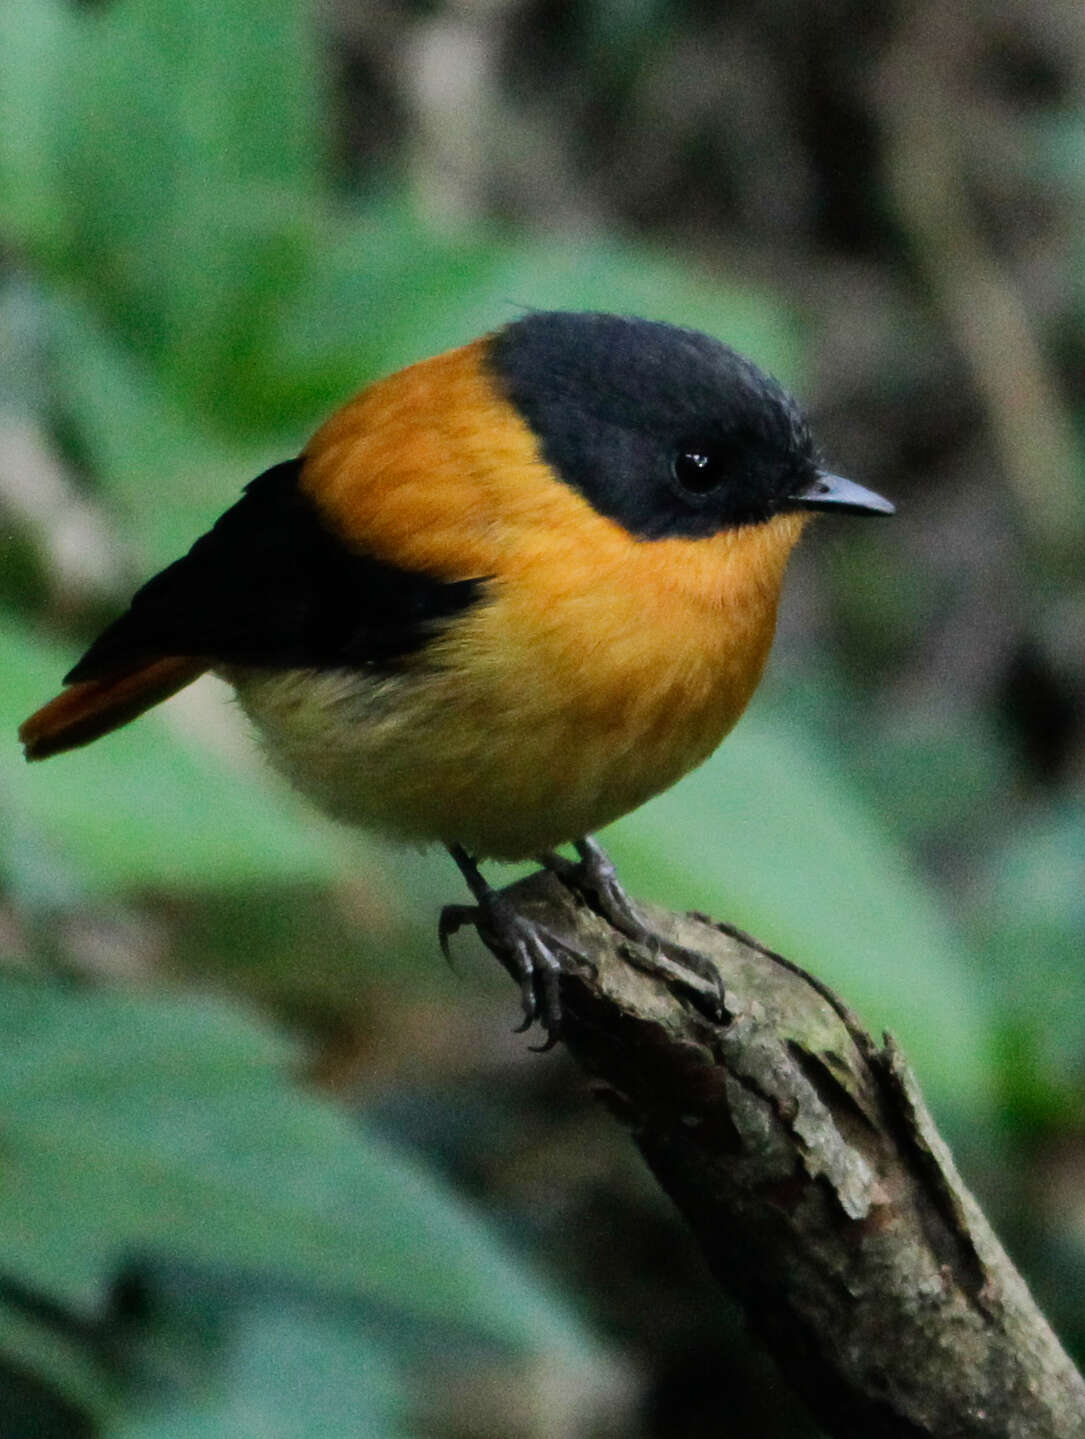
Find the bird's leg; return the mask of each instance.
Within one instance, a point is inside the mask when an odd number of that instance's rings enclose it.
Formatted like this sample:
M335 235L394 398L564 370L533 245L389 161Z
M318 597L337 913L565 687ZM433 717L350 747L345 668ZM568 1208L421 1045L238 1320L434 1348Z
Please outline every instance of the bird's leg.
M649 930L618 878L616 867L602 846L590 835L575 842L574 846L580 858L580 868L583 878L582 883L594 893L602 914L616 929L632 938L639 938Z
M553 852L540 857L542 862L616 930L641 948L641 952L630 952L629 957L638 967L672 981L683 982L683 969L698 982L686 985L700 996L710 995L721 1009L723 997L718 971L708 956L679 944L660 934L647 923L622 885L612 860L594 838L588 836L574 842L581 862L575 863Z
M566 886L578 895L622 934L640 942L649 930L618 878L615 865L601 845L590 836L573 842L581 862L576 863L552 851L539 856L539 862L559 877Z
M446 846L462 874L476 902L474 906L448 905L441 912L438 932L442 953L449 958L449 938L465 925L473 925L482 939L519 984L524 1018L519 1030L527 1030L537 1019L546 1031L547 1039L543 1048L551 1048L559 1036L562 1014L558 982L562 968L558 955L564 951L581 960L585 957L543 927L518 914L505 896L491 887L482 875L477 864L458 843Z

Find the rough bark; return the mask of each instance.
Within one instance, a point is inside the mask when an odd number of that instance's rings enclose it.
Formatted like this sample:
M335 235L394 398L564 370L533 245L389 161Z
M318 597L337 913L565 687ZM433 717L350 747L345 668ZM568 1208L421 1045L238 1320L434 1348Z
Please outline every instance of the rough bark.
M726 994L722 1019L714 1021L689 993L631 964L629 944L550 875L539 874L506 891L517 910L570 942L586 959L568 961L562 977L563 1041L625 1124L658 1180L690 1223L717 1279L739 1300L752 1326L829 1435L852 1439L1085 1439L1085 1387L955 1169L905 1060L890 1037L879 1046L828 988L746 936L700 918L647 910L660 933L712 957Z

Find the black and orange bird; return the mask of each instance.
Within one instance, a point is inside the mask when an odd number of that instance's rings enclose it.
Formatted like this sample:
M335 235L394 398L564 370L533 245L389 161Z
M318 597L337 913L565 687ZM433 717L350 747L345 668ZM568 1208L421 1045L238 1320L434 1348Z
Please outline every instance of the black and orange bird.
M710 755L743 712L761 676L772 640L784 567L812 512L891 514L888 501L825 470L796 401L751 362L712 337L666 324L596 313L535 312L462 347L415 364L362 390L319 429L300 456L262 473L187 554L145 584L65 678L66 688L19 729L28 759L42 759L108 734L212 669L232 684L272 763L326 813L407 841L444 843L465 877L476 903L443 911L441 940L469 918L504 953L521 980L526 1020L557 1026L557 942L514 912L480 875L478 860L546 857L628 936L652 940L591 833L663 790ZM577 847L579 866L552 855L566 841Z

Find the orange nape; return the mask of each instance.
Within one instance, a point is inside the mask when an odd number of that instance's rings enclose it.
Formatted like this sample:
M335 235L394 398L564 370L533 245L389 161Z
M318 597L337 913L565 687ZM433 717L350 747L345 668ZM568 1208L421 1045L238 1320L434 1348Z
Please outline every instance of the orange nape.
M27 719L20 727L18 733L28 760L41 760L88 743L123 725L191 683L209 668L208 661L187 657L164 657L111 677L72 684Z

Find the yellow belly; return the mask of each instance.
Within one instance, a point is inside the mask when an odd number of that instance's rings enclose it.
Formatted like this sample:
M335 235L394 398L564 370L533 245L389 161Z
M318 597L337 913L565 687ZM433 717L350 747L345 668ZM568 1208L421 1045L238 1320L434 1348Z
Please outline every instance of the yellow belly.
M473 855L523 859L599 828L663 790L712 752L743 711L760 677L772 638L780 572L801 525L789 517L693 544L681 541L681 555L666 554L669 542L623 546L614 553L548 567L534 578L521 567L515 583L495 584L491 596L399 675L381 677L367 671L226 671L276 766L323 809L340 819L409 840L459 842Z
M333 817L407 840L459 842L472 854L503 859L526 858L600 828L669 785L711 753L730 725L723 717L693 727L679 707L647 729L605 727L567 707L520 724L515 710L483 716L475 697L460 706L445 680L411 678L376 683L345 672L292 671L232 676L243 705L260 732L269 758L302 792Z

